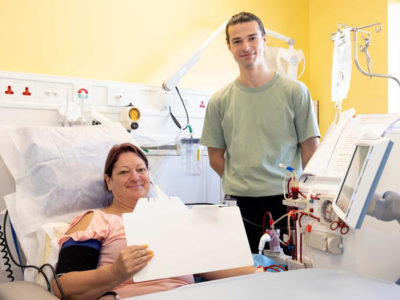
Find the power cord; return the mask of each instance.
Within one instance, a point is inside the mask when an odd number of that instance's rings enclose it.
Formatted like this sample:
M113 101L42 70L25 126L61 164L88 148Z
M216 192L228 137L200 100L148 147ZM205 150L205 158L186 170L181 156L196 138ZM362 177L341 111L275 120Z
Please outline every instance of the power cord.
M175 124L179 129L184 130L188 128L189 124L189 116L185 105L181 95L179 91L178 87L176 87L176 90L179 96L185 110L185 111L187 118L187 122L186 126L182 129L182 127L179 122L176 118L172 113L171 108L171 106L169 106L169 109L171 117L173 120Z
M8 210L7 210L4 217L3 226L3 232L4 236L2 244L3 248L5 246L6 250L8 253L13 263L17 266L21 268L33 268L37 270L44 278L47 284L47 288L50 293L51 289L49 280L43 270L43 268L48 267L50 268L52 272L57 285L63 300L67 300L56 275L56 274L55 270L53 266L47 263L43 265L39 268L35 266L31 265L29 265L23 266L16 262L12 255L7 242L6 231L6 223L8 215ZM14 277L10 276L12 277L11 281L14 281ZM4 249L0 252L5 252ZM1 231L1 227L0 225L0 229ZM9 278L11 277L6 276Z
M6 246L6 241L4 237L3 239L3 233L0 225L0 246L2 246L4 248L0 250L0 252L4 254L2 257L5 261L4 264L6 267L5 271L8 273L7 278L11 279L10 280L10 281L14 281L15 279L13 276L13 272L11 268L11 264L9 263L10 259L8 258L8 254Z

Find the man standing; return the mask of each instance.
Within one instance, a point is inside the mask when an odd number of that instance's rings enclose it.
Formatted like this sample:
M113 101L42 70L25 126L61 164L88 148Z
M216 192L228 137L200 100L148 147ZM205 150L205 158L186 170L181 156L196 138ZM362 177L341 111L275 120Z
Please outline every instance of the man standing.
M224 192L236 199L243 218L261 226L263 216L266 211L270 211L275 219L286 213L286 206L282 205L283 193L282 187L284 178L288 173L278 165L280 164L290 166L300 173L318 146L320 133L317 124L309 91L304 84L268 69L264 59L264 45L266 41L264 26L258 17L250 13L242 12L232 17L226 27L226 38L228 47L239 67L240 74L236 80L213 95L208 105L200 144L207 146L211 166L222 178ZM257 253L258 243L262 233L260 228L245 222L246 231L252 252Z

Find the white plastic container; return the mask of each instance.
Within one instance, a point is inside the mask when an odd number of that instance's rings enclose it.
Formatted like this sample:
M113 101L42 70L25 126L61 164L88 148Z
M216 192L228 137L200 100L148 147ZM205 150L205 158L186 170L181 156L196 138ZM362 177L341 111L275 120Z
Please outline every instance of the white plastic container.
M199 144L200 140L199 138L186 138L180 140L181 147L180 152L181 150L181 170L183 175L187 175L191 176L196 175L200 175L202 172L202 155L201 151L203 147Z

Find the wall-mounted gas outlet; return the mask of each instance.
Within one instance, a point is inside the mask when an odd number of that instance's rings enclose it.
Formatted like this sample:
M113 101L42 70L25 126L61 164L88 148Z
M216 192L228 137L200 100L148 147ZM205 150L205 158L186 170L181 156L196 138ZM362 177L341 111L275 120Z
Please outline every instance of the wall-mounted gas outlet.
M82 101L84 101L84 106L87 107L91 102L95 101L96 96L96 92L94 87L90 85L75 85L75 88L73 97L71 97L76 104L81 105Z

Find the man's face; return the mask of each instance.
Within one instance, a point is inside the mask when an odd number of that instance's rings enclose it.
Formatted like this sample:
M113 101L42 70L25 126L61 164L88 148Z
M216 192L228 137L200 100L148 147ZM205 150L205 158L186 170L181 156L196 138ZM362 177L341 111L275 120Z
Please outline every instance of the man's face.
M264 61L263 51L265 42L266 42L266 37L262 35L258 23L255 21L250 21L252 22L241 23L228 27L229 35L229 49L233 55L234 59L238 63L240 68L250 69L255 67Z

